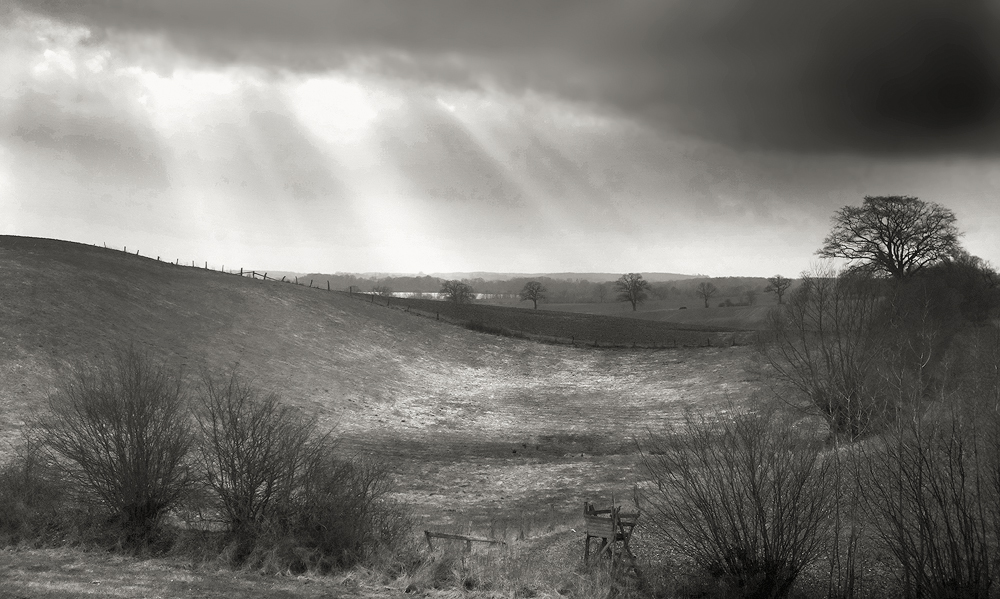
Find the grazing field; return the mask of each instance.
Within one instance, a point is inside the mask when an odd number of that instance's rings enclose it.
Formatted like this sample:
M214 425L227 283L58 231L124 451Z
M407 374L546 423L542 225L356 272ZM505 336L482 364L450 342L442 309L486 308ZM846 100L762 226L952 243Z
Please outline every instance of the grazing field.
M476 330L549 342L623 348L635 347L648 348L718 346L750 343L751 336L737 333L739 328L710 325L694 320L689 323L659 322L654 318L637 319L629 313L617 315L593 314L584 311L533 309L477 303L456 303L440 300L409 298L388 298L359 294L349 296L357 300L400 309L425 316L466 325Z
M699 300L695 302L687 302L684 309L680 309L676 300L663 301L655 300L641 304L635 312L628 303L597 303L545 304L547 310L577 313L614 316L652 321L663 324L689 328L702 327L706 330L747 331L763 330L766 314L778 305L769 297L765 297L755 306L710 307L705 309Z
M178 266L102 248L42 239L0 237L0 303L0 440L15 444L24 421L78 364L88 362L118 343L131 343L169 361L195 387L202 372L223 373L235 368L335 429L344 453L381 456L391 464L397 485L396 497L413 507L419 528L484 531L525 529L554 534L576 552L574 528L583 500L609 501L612 493L626 497L640 476L634 439L680 417L687 407L709 412L748 396L755 385L742 368L748 349L740 347L617 350L545 344L481 333L362 301L341 293ZM50 587L14 586L24 596L86 596L90 581L101 577L71 563L80 556L51 553L52 564L30 566L50 554L28 552L8 561L7 580L26 580L33 566ZM282 583L267 582L258 596L311 596L314 591L287 590ZM193 583L202 596L217 596L211 587L226 576L212 574ZM183 583L158 586L165 597L185 596ZM118 578L119 596L145 596ZM168 566L149 565L145 578L158 579Z

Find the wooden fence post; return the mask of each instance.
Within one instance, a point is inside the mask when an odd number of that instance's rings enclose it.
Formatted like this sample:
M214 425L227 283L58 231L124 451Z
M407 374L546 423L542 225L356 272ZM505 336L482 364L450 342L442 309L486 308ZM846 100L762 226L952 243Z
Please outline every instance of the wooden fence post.
M327 290L330 291L330 283L328 279L327 282Z

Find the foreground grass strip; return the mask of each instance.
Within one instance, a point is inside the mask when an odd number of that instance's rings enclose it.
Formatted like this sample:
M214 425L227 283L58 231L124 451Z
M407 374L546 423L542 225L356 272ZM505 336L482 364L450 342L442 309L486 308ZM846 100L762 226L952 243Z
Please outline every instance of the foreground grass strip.
M0 553L0 597L35 599L114 597L129 599L177 599L195 597L207 599L236 597L255 598L369 597L393 594L390 589L363 588L351 577L266 576L253 573L214 570L210 567L193 568L188 564L164 559L142 560L100 553L91 553L69 549L48 550L5 550Z

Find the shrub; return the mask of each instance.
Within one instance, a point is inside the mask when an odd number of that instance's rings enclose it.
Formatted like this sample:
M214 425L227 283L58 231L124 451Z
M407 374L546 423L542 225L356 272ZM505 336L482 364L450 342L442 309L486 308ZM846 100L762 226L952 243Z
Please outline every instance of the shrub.
M298 546L307 551L300 552L305 566L323 571L339 567L348 567L374 555L381 550L392 550L410 535L412 526L408 513L389 496L393 488L388 469L380 462L372 459L358 458L351 460L340 459L335 455L333 446L328 446L325 451L318 453L312 463L307 466L301 491L288 508L288 527Z
M894 418L898 407L894 397L888 390L880 368L890 344L890 332L879 282L854 275L838 276L830 272L822 272L814 276L804 276L802 284L785 303L769 313L766 323L768 337L756 347L759 355L778 379L788 384L809 401L827 421L832 432L854 438L876 431Z
M263 394L250 383L241 382L235 374L222 384L206 377L201 405L196 417L201 433L200 457L206 481L216 495L223 518L243 546L236 560L241 560L257 538L278 524L282 510L290 503L303 477L306 464L313 460L319 445L315 441L315 422L306 418L289 406L282 405L277 394Z
M700 566L705 573L718 579L731 591L745 597L786 597L799 572L818 557L831 525L828 513L834 499L831 461L820 459L821 444L797 430L771 410L754 412L733 410L714 419L687 414L682 427L661 436L651 435L642 461L656 487L648 497L652 507L651 524L671 546Z
M48 412L34 423L34 436L43 442L42 448L64 482L86 502L103 506L124 534L126 544L144 543L156 532L164 514L179 503L193 483L193 476L186 459L194 441L180 379L171 374L163 364L154 363L149 356L131 348L115 350L110 358L91 368L81 368L47 403Z
M901 566L904 595L908 597L990 597L1000 568L1000 428L996 412L977 410L972 414L935 415L931 418L906 424L886 435L884 442L867 450L868 464L866 481L867 511L879 537Z
M50 533L57 532L64 528L65 521L64 517L68 490L58 477L54 476L38 444L27 438L26 443L17 449L0 468L0 539L7 544L16 544L23 541L41 541Z
M221 384L206 378L202 403L197 418L202 434L201 457L206 479L218 500L219 509L235 541L230 558L236 563L257 563L269 569L302 571L308 568L323 570L352 565L382 547L398 542L410 530L406 511L390 500L391 479L387 470L377 462L366 460L345 460L338 457L329 435L319 431L315 420L282 403L277 393L264 394L251 383L240 381L235 374Z

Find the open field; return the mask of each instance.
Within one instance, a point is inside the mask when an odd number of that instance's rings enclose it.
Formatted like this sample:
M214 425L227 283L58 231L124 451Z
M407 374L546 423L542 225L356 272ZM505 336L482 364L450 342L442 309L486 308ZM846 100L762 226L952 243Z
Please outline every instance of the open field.
M0 237L0 301L5 308L0 316L0 438L13 443L25 419L76 365L94 358L117 342L131 342L180 368L193 386L203 370L219 374L235 366L263 387L279 391L287 402L319 415L322 424L335 427L345 453L365 453L387 458L397 479L397 497L413 507L419 528L451 530L527 527L570 535L584 500L609 501L611 493L627 497L639 474L633 437L678 418L687 407L710 411L748 396L754 385L742 368L748 349L740 347L643 350L612 350L552 345L473 332L453 325L366 303L339 293L173 265L106 249L48 240ZM65 567L57 551L44 573L56 585L40 594L18 585L24 596L83 596L93 574ZM275 581L272 597L287 592ZM214 573L196 584L213 585ZM286 596L313 596L297 590ZM26 553L16 560L40 559Z
M696 302L680 302L676 300L652 300L640 305L636 311L632 311L630 304L623 302L556 304L544 304L547 310L577 313L595 314L647 320L680 327L703 327L707 330L748 331L762 330L767 313L777 305L771 297L763 297L756 306L717 307L717 302L712 302L712 307L704 308L700 299ZM680 304L686 307L680 310Z
M753 336L738 333L739 329L709 325L696 321L686 324L660 322L649 318L642 320L623 314L614 316L569 310L526 309L522 307L501 306L477 302L457 304L449 301L412 298L388 298L359 294L348 296L357 300L399 309L429 317L474 326L478 330L516 336L525 336L534 340L571 344L626 348L637 347L652 349L680 347L718 346L750 343Z

